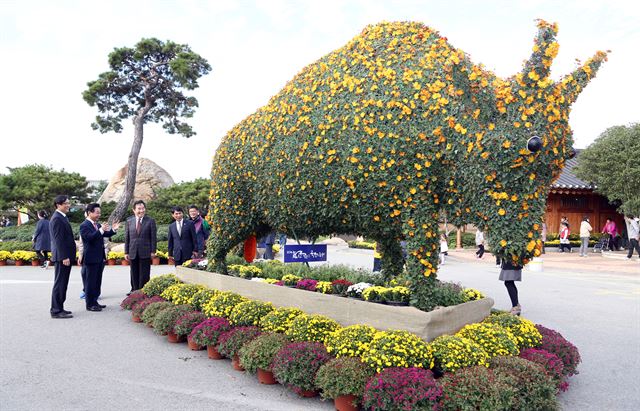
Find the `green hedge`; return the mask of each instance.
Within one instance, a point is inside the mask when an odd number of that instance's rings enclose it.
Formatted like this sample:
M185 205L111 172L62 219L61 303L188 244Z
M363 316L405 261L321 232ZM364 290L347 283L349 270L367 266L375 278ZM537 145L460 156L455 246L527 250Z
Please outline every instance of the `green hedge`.
M35 230L35 224L29 223L19 226L15 226L5 227L0 229L0 241L18 241L31 243L32 237ZM168 224L157 225L157 241L168 241ZM113 242L120 243L124 243L124 222L117 234L112 239ZM79 227L80 223L70 222L74 233L75 240L79 240Z
M12 252L21 250L28 251L33 250L32 241L2 241L0 244L0 250Z

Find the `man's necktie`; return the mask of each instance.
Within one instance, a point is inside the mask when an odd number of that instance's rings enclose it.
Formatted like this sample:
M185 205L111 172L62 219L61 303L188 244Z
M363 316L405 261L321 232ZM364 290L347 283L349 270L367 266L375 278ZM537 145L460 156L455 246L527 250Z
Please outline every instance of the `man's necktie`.
M94 222L92 222L93 225L96 230L98 230L97 224Z
M177 228L179 236L181 236L182 221L181 223L181 221L177 223Z
M137 219L136 228L136 233L139 235L141 231L141 219Z

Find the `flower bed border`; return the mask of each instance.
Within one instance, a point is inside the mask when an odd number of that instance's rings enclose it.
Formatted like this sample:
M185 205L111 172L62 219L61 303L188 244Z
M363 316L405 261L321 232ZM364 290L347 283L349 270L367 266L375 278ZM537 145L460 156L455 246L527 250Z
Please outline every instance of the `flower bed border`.
M486 298L453 306L440 308L430 312L424 312L412 307L404 307L390 306L353 299L285 287L281 287L259 282L183 267L176 267L176 276L186 283L201 284L218 290L235 292L245 297L273 303L277 307L296 307L310 314L319 314L328 316L344 326L366 324L381 330L398 329L409 331L430 342L442 334L454 334L465 325L480 322L489 315L494 303L492 298Z

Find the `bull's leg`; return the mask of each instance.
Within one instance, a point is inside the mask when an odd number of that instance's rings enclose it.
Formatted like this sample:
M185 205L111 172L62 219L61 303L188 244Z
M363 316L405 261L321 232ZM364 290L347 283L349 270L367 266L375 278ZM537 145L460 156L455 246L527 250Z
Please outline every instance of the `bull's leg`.
M386 238L378 241L378 243L381 248L382 258L382 274L384 277L385 281L389 281L393 277L401 274L403 269L404 261L402 255L402 251L399 240L392 238Z
M407 270L411 283L411 304L422 310L430 310L434 305L428 300L435 285L439 251L438 213L433 209L428 210L418 208L421 212L416 212L404 221L403 229L407 242Z
M239 243L244 241L255 231L255 227L253 225L240 229L233 230L234 227L224 228L218 228L217 231L215 226L208 243L208 249L209 269L222 274L227 274L226 256L231 249Z

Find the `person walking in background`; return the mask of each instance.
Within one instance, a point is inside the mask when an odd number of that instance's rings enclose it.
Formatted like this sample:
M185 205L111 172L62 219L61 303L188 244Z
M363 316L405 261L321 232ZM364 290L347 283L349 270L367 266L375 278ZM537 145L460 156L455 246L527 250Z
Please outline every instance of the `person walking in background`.
M580 226L580 239L581 237L580 256L583 257L587 257L589 241L591 232L593 229L591 225L587 216L584 216Z
M638 217L635 218L631 215L627 215L624 217L627 228L627 232L629 241L629 250L627 255L627 259L632 259L634 249L636 250L640 259L640 223Z
M155 253L157 249L157 229L155 220L146 216L146 206L143 200L136 200L133 205L134 216L127 219L125 226L125 259L130 262L131 292L141 289L150 279L150 274L151 258L155 257Z
M475 237L475 242L478 249L475 253L478 259L482 259L485 250L484 249L484 237L483 233L479 228L476 232Z
M32 241L34 249L37 253L41 268L47 269L49 265L49 253L51 249L51 242L49 221L46 211L40 210L37 214L39 220L36 226Z
M448 243L446 234L442 233L440 236L440 245L439 262L440 266L445 264L445 259L448 254Z
M566 248L570 252L572 251L569 239L570 232L568 223L562 223L561 225L561 229L559 235L560 247L559 251L563 253Z
M195 205L190 205L188 211L190 220L193 224L195 228L197 242L197 246L195 249L199 250L200 255L199 253L198 257L203 257L204 250L206 249L206 242L210 234L210 228L207 222L203 219L197 206Z
M176 266L182 265L187 260L197 257L202 251L199 246L196 236L196 231L193 223L188 219L184 219L183 211L181 207L172 207L172 216L175 221L169 225L168 242L168 255L173 258Z
M92 203L87 205L86 210L87 219L80 225L80 234L83 246L82 255L82 264L86 271L85 277L86 307L87 311L91 311L95 312L102 311L106 306L98 303L98 298L101 292L102 277L106 258L104 244L104 238L108 238L115 235L115 231L119 226L118 222L114 224L112 229L108 224L102 225L98 223L101 213L101 209L99 203Z
M55 268L55 276L52 294L50 313L52 318L61 319L72 318L72 312L63 309L72 265L75 263L76 255L76 246L72 229L67 217L70 207L70 203L67 195L58 195L54 200L54 205L56 209L50 221L50 229L52 258Z
M381 268L382 260L382 253L380 252L380 248L378 243L376 242L374 245L374 255L373 268L373 272L380 272L382 267Z
M542 248L541 250L542 254L545 254L545 244L547 240L547 227L545 221L542 221L541 226L541 236Z
M505 286L507 289L512 306L510 314L520 316L522 310L518 298L518 291L514 281L521 281L522 277L522 267L509 262L505 257L502 264L499 280L504 281Z
M607 218L606 222L601 232L609 238L608 243L610 251L616 251L617 249L616 238L618 234L616 225L615 221L611 218Z

